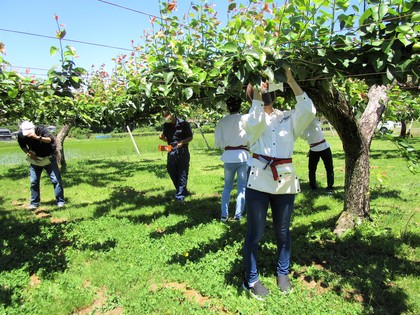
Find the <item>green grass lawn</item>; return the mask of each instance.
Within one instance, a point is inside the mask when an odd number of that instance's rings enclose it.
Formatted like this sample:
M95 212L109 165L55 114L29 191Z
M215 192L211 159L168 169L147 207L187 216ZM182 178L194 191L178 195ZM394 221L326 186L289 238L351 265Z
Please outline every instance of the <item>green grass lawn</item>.
M220 152L208 148L197 130L190 146L191 158L189 189L192 194L183 205L171 201L174 191L166 170L166 155L157 151L159 139L151 136L135 137L142 156L137 155L129 137L115 139L65 140L65 151L68 167L63 176L67 206L63 209L56 209L51 183L44 173L41 184L42 204L36 211L27 210L29 198L29 176L28 165L16 142L0 142L0 314L297 314L420 314L419 191L419 177L410 173L395 147L387 140L373 139L371 156L371 215L374 222L366 222L340 239L332 234L335 222L343 208L344 155L339 138L327 133L334 157L337 190L333 196L308 193L306 145L301 139L296 143L294 161L304 192L297 196L292 225L292 254L291 277L295 289L291 295L283 295L276 289L275 278L276 250L270 217L259 257L260 277L272 292L263 303L250 298L241 288L243 266L241 254L246 222L219 223L221 192L223 188L223 168L219 158ZM320 163L317 176L321 186L325 186L326 176ZM419 138L409 140L416 149L420 149ZM213 135L205 134L208 144L213 147Z

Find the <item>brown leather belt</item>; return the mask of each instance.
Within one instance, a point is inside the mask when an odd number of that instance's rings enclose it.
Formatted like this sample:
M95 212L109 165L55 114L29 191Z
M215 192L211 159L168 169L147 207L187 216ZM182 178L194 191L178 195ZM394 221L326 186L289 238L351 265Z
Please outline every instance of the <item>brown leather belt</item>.
M241 146L227 146L223 149L228 150L244 150L249 151L248 147L244 145L239 145Z
M316 143L310 144L310 147L314 147L322 143L325 143L327 141L324 139L321 141Z
M266 167L265 165L264 170L269 166L270 166L272 171L274 180L278 180L279 176L276 167L276 165L291 163L292 163L292 158L274 158L262 155L257 154L253 153L252 157L257 159L264 163L266 163Z

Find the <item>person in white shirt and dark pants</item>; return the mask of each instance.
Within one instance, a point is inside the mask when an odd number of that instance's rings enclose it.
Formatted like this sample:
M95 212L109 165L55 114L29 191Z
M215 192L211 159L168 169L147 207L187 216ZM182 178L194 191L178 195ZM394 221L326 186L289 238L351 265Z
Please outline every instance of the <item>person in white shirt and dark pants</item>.
M245 193L248 167L247 162L250 157L249 151L247 145L247 137L246 133L243 129L241 119L243 115L239 113L242 103L242 99L238 97L229 97L226 102L227 107L230 113L219 121L215 130L215 148L220 148L224 151L220 158L224 165L224 187L222 195L221 208L221 222L227 222L229 215L229 204L231 192L233 188L235 175L237 179L237 192L236 205L234 217L234 221L239 221L243 214L245 203Z
M322 130L321 124L318 118L315 118L305 130L302 134L302 138L306 140L310 147L308 164L309 176L309 183L310 187L313 191L317 190L316 173L318 163L321 158L325 167L327 178L327 186L326 191L329 195L333 193L334 177L334 173L332 153L330 148L330 144L325 140L325 136Z
M286 111L281 111L273 107L275 96L270 94L268 84L262 82L261 87L262 93L248 85L247 96L252 98L252 106L248 115L243 118L243 126L249 137L250 149L253 154L250 163L250 171L246 191L247 227L243 253L245 272L243 285L256 299L263 299L269 292L263 284L259 281L257 263L259 243L264 236L268 206L271 206L274 231L278 253L277 266L277 283L281 292L287 293L293 291L288 277L290 262L291 250L290 221L296 193L300 192L299 181L292 162L294 143L314 118L316 111L312 101L295 81L289 68L286 71L287 82L294 92L297 103L294 110ZM271 96L271 100L263 100L267 94Z

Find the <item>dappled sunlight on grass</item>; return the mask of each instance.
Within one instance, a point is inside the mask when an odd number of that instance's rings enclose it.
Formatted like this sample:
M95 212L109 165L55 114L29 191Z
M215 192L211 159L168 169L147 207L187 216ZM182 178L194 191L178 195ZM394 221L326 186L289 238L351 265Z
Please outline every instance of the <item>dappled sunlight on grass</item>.
M366 222L340 239L333 234L335 223L343 208L344 192L344 161L338 138L328 139L333 148L336 178L334 195L327 195L322 188L314 194L308 188L306 146L299 141L294 159L301 182L302 193L297 195L292 220L292 247L291 280L296 290L286 298L276 289L276 249L270 210L265 235L261 243L259 272L261 279L272 292L263 304L248 298L241 288L243 268L242 247L246 229L246 217L240 222L220 223L220 204L223 185L223 167L215 150L207 151L203 142L197 139L191 150L192 155L188 188L190 192L184 203L173 201L174 189L166 171L166 157L155 151L156 139L142 137L140 148L154 148L138 157L123 139L113 142L119 149L119 155L92 153L110 149L105 140L95 142L94 149L84 157L70 158L63 177L67 204L62 210L55 207L51 184L44 173L41 183L42 198L41 207L35 211L26 210L29 191L28 164L0 166L0 235L0 302L12 311L31 305L34 314L48 307L58 313L72 313L74 309L87 310L100 299L103 306L135 314L141 312L160 313L162 303L178 313L188 309L198 314L212 313L275 314L281 308L295 314L332 312L357 314L416 313L420 308L418 303L419 267L418 193L416 177L404 169L400 159L382 153L388 150L387 144L375 139L377 157L373 158L371 194L372 222ZM89 147L82 140L68 145L75 151ZM321 188L325 183L324 169L320 164L318 180ZM232 194L231 215L235 198ZM40 212L48 215L36 217Z

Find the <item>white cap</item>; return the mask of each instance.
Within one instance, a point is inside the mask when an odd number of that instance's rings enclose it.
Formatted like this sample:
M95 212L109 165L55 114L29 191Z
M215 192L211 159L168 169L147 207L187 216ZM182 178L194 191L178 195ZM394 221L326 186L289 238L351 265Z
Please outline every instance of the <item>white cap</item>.
M32 122L28 121L23 121L20 126L20 128L22 131L23 136L25 136L29 134L30 133L35 133L35 126Z

